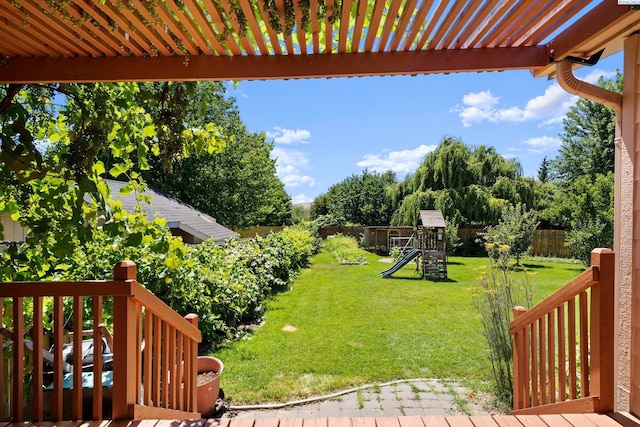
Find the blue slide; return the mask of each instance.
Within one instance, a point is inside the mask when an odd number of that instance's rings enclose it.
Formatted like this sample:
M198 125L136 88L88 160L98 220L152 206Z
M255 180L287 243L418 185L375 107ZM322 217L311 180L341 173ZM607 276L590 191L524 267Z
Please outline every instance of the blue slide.
M407 253L401 258L390 268L380 273L383 278L387 278L418 256L421 255L421 250L417 249L413 249Z

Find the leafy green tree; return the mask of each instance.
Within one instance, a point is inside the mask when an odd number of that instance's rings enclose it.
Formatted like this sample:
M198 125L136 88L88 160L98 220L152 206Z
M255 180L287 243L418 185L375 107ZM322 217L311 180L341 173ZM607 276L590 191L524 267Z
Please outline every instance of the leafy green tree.
M188 126L198 128L215 121L219 137L226 142L221 150L205 153L197 157L174 157L168 173L164 171L161 160L156 157L152 159L152 168L144 176L151 185L159 188L215 218L223 225L234 228L244 228L259 225L281 225L290 221L291 202L276 174L275 160L271 158L273 144L266 141L264 134L250 133L242 122L234 98L228 98L223 83L203 82L193 88L189 106L183 114Z
M460 225L464 223L495 224L501 218L503 209L509 205L521 203L532 208L535 201L534 183L531 179L522 177L521 165L514 161L508 161L498 154L494 148L482 146L475 148L471 148L458 139L447 137L441 143L438 148L427 156L413 175L403 182L390 187L389 194L394 211L392 221L393 225L408 225L415 224L419 209L434 209L441 210L446 218Z
M391 218L391 207L386 188L395 183L395 173L391 171L381 173L364 170L361 175L352 175L341 182L330 187L327 193L320 196L314 202L311 209L312 217L316 218L326 215L339 221L343 220L349 223L364 225L388 225Z
M588 265L591 250L597 247L611 247L613 235L613 196L614 184L613 180L614 162L615 115L612 109L592 101L581 99L570 110L563 122L562 143L559 155L550 163L556 179L555 191L546 193L543 216L558 224L568 225L567 244L571 247L573 255ZM615 79L607 80L600 78L598 85L612 91L623 93L623 75L617 71Z
M122 191L132 192L143 187L139 171L149 168L148 156L152 152L164 161L173 156L212 150L217 144L215 127L211 122L201 128L187 128L183 122L158 123L140 104L157 103L159 99L151 97L140 99L140 88L136 83L103 84L33 85L0 85L0 138L2 145L0 156L0 212L7 212L29 230L24 244L12 246L1 254L3 276L7 279L31 280L50 276L59 260L104 235L111 239L121 238L124 245L138 245L147 233L130 226L126 213L111 199L108 188L102 180L102 176L126 177L131 181ZM106 164L97 158L104 151L110 151L110 162ZM158 127L163 127L163 132L157 133Z
M559 154L551 163L556 177L569 182L580 176L586 175L594 179L597 174L606 174L614 171L614 162L615 114L612 109L599 103L584 99L580 99L570 110L563 122L563 131L560 135L562 142ZM618 71L614 80L605 80L601 77L597 85L622 94L623 84L623 75Z
M590 252L596 247L612 247L613 235L614 207L613 203L614 187L614 174L610 173L606 175L598 174L593 181L588 175L579 177L569 184L566 190L557 194L555 206L557 217L568 218L569 229L566 243L571 249L572 256L582 261L586 267L590 264Z
M538 213L533 210L526 210L525 206L519 203L515 206L507 206L504 211L501 219L498 224L487 228L486 237L487 242L486 245L488 253L493 259L497 260L501 259L505 260L512 256L516 258L517 265L520 263L520 258L529 251L533 240L533 234L539 223L538 218Z
M311 220L311 214L310 210L309 205L297 204L293 204L291 212L291 220L292 224L296 224L303 223L307 222Z

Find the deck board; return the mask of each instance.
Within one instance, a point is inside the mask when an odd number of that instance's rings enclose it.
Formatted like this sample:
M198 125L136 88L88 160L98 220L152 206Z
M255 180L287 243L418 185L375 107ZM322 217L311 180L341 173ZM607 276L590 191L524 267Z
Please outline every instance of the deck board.
M492 417L498 426L503 427L522 427L522 423L521 423L514 417L512 416L496 415Z
M563 414L563 417L570 422L573 426L590 427L597 427L598 425L593 421L588 418L583 414Z
M548 426L543 420L538 417L540 416L532 415L519 415L515 417L521 422L523 426L528 427L548 427Z
M110 421L67 422L9 423L0 427L640 427L639 421L630 414L620 413L609 416L601 414L567 414L525 415L463 416L459 415L451 416L438 415L428 416L374 417L328 417L306 418L270 418L260 419L238 418L202 419L181 421L175 420L153 420L131 421L124 420Z
M398 419L400 426L401 427L424 427L425 425L421 417L419 416L405 416L403 417L399 417Z
M445 417L437 415L438 416L428 416L422 417L424 423L426 427L449 427L449 424L447 422Z
M555 427L573 427L573 425L561 415L557 414L544 414L539 417L546 423Z
M351 427L351 422L350 418L346 417L329 417L328 420L328 426L331 427Z
M400 425L397 417L379 417L381 418L376 418L376 427L400 427Z
M469 417L474 426L475 427L498 427L498 425L496 421L490 416L473 416Z
M280 422L279 427L303 427L303 419L301 418L282 418L284 419L280 419Z

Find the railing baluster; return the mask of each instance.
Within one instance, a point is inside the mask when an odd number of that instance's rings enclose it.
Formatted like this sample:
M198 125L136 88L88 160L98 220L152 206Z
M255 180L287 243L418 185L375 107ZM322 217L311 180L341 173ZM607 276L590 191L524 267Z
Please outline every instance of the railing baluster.
M32 332L33 354L33 369L32 373L33 399L32 408L34 421L38 422L43 421L43 363L41 362L43 359L43 301L42 297L33 297L33 325Z
M176 369L176 384L182 384L184 379L184 375L183 374L185 369L183 356L182 351L184 347L184 336L180 331L177 334L178 343L174 352L178 365L178 369ZM174 409L184 410L184 389L176 387L177 398L173 405Z
M535 323L531 323L531 355L530 353L531 360L531 392L532 406L538 406L540 403L539 399L538 382L539 378L538 373L538 367L539 367L537 358L538 356L538 335L536 325Z
M143 381L144 397L143 401L145 405L151 405L152 379L153 375L152 366L153 330L153 319L154 315L150 311L145 311L144 328L144 335L145 347L143 357L143 365L144 379Z
M579 294L580 314L580 363L581 397L586 397L591 395L589 385L589 333L587 292L583 292Z
M103 298L100 296L93 296L93 341L94 345L93 360L93 370L94 378L92 395L93 397L93 420L101 420L103 417L103 401L102 378L103 357L102 354L103 343L102 334L100 327L102 323Z
M83 338L82 334L83 330L83 297L73 297L73 378L72 401L72 416L73 420L83 420L82 407L82 344Z
M24 321L23 304L24 302L22 297L15 297L13 304L13 321L14 325L13 338L13 369L14 373L13 378L13 419L16 423L24 421L23 405L22 398L24 390Z
M177 357L176 350L177 340L175 328L169 327L169 345L167 346L170 354L170 366L171 370L170 381L170 388L169 407L174 409L178 409L177 402L178 385L177 378L178 371L183 368L178 366L176 355Z
M577 395L577 374L576 351L576 323L575 302L575 298L568 301L568 335L569 344L568 342L569 364L569 387L570 399L576 399Z
M62 351L63 343L64 323L63 306L64 304L63 297L54 297L53 330L53 351L54 355L53 382L53 398L52 407L53 421L63 421L63 361Z
M5 410L8 409L8 405L7 400L8 396L5 392L5 381L6 379L5 370L7 367L5 363L4 344L4 336L0 335L0 419L4 420L6 418ZM0 327L5 327L4 320L4 299L0 297Z
M557 401L556 396L556 359L555 320L554 312L553 310L548 313L547 325L548 329L547 337L548 341L547 347L548 351L548 359L549 399L549 403L554 403Z
M546 393L547 383L546 379L547 375L546 368L546 355L547 351L546 346L546 335L545 318L541 317L538 321L540 343L539 346L539 372L540 404L547 404L547 397Z
M162 343L162 357L163 361L162 376L162 389L161 391L162 395L161 397L162 407L169 408L168 402L169 398L170 370L169 347L169 325L163 321L162 324L162 332L163 336Z
M160 393L162 378L161 374L163 361L161 351L162 332L161 325L161 320L158 316L154 316L153 345L153 394L154 406L159 407L161 401L160 397L161 393Z
M564 303L558 307L557 326L558 324L558 369L559 401L566 401L566 385L567 381L566 362L567 364L566 355L566 339L565 308Z
M524 407L526 408L532 406L532 399L530 385L531 365L529 360L530 354L531 342L530 325L527 325L523 331L524 351L525 356L524 363L524 381L526 381L524 388L525 393L524 398Z

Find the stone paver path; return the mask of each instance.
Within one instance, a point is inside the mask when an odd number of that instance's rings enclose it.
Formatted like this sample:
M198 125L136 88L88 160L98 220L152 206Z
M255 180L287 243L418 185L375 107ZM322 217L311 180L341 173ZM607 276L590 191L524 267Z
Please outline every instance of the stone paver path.
M452 381L434 380L415 380L408 382L402 382L379 386L375 386L328 399L305 404L277 409L263 409L237 410L232 407L222 416L227 417L260 419L269 418L303 418L326 417L366 417L426 415L485 415L497 412L485 408L464 388Z

